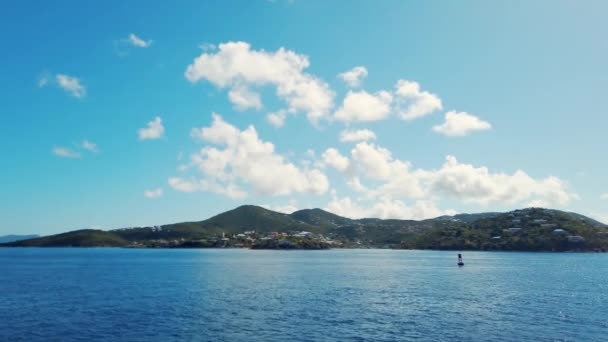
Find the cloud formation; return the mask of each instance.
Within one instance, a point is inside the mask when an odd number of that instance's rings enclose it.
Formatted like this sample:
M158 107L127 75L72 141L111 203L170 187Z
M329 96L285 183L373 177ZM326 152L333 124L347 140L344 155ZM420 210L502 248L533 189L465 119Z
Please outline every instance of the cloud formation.
M78 152L68 148L62 147L55 147L51 150L53 154L59 157L66 158L80 158L82 154Z
M376 121L385 119L390 115L391 109L390 105L392 101L392 95L386 91L382 91L372 94L362 90L363 91L349 91L345 97L341 107L335 112L335 119L339 121L348 122L359 122Z
M430 114L443 108L441 99L438 96L427 91L421 91L421 87L417 82L405 80L399 80L395 86L396 111L399 117L405 120L413 120Z
M435 203L431 201L416 201L411 205L407 205L404 201L387 198L380 199L379 201L367 202L362 202L354 200L349 197L335 197L326 207L327 210L338 215L356 219L365 218L400 219L410 219L419 220L437 217L444 215L453 215L457 212L453 210L442 210L436 207Z
M146 128L142 128L138 130L138 134L139 140L157 139L161 138L164 134L165 129L162 123L162 119L157 116L154 120L148 123Z
M484 121L473 115L463 112L450 111L445 114L445 121L441 125L437 125L432 128L433 131L440 134L451 137L460 137L468 135L471 132L489 130L493 127L489 122Z
M198 152L190 157L190 164L183 169L195 168L203 178L196 178L172 177L168 182L174 189L187 192L200 191L209 191L225 195L232 198L241 198L246 196L250 191L259 195L287 195L296 193L315 194L325 194L329 187L329 182L326 176L318 169L300 168L276 152L273 144L260 139L256 130L252 125L243 131L224 121L221 116L214 114L212 126L192 129L192 137L214 146L207 145Z
M383 120L395 115L403 120L409 121L429 115L443 108L441 100L437 95L425 91L421 91L420 86L417 82L405 80L398 80L393 91L382 90L372 94L364 90L356 91L349 91L343 100L342 104L334 114L334 118L338 121L345 122L365 122Z
M144 195L146 198L153 199L159 198L163 196L163 189L161 188L157 188L155 189L149 190L145 190L144 193Z
M195 83L205 80L219 88L229 88L229 99L237 108L244 109L252 108L258 109L263 106L260 95L255 89L265 86L274 86L277 97L284 101L287 106L286 110L292 113L304 112L312 123L317 123L328 115L333 105L334 94L326 82L304 71L310 64L307 56L298 54L293 51L281 48L276 51L252 50L250 45L245 42L228 42L219 45L216 51L205 51L188 66L185 72L185 76L190 82Z
M99 152L97 144L93 142L91 142L85 139L81 144L80 147L91 152L97 153L98 152Z
M361 86L363 80L367 77L368 73L367 69L363 66L357 66L346 72L338 74L338 77L344 81L349 87L354 88Z
M128 42L133 46L141 48L147 48L151 46L153 42L152 40L147 40L147 41L142 39L136 35L132 33L131 33L128 38Z
M79 79L75 77L63 74L57 74L55 78L58 85L68 93L73 96L77 98L82 98L86 96L86 89Z
M433 201L442 196L464 202L485 205L506 205L540 203L553 206L563 206L577 198L576 194L569 192L565 183L558 178L551 176L539 179L532 178L522 170L518 170L511 174L499 172L492 172L487 168L459 162L454 156L447 156L444 164L438 169L414 169L409 161L395 159L388 149L366 142L360 142L351 149L350 158L341 154L335 149L328 149L323 155L323 163L343 173L349 181L348 185L367 199L403 199Z
M340 134L340 142L354 142L361 141L376 140L376 134L372 131L368 129L362 129L358 130L343 130Z
M282 110L276 112L267 114L266 118L268 122L269 123L273 126L277 128L284 126L286 118L286 111Z

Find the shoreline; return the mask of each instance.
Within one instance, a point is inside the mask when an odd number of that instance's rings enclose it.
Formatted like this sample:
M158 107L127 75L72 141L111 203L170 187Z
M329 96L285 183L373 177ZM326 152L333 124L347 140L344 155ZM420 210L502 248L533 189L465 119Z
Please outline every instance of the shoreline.
M141 250L239 250L262 251L321 251L344 250L380 250L403 251L421 251L444 252L468 252L511 253L532 253L561 254L581 254L585 253L594 254L603 254L608 253L608 251L576 250L561 251L527 250L486 250L458 249L413 249L391 248L370 247L368 248L326 248L322 249L292 248L272 248L228 247L212 247L196 248L190 247L186 248L176 247L138 247L116 246L0 246L0 250L3 249L118 249Z

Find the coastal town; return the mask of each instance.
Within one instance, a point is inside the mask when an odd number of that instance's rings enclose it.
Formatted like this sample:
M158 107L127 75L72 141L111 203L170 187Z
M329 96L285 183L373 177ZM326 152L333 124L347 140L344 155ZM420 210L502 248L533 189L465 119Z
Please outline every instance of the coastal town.
M127 247L134 248L146 248L150 247L165 248L241 248L264 249L326 249L334 247L343 247L343 242L333 240L332 238L323 235L305 231L276 232L262 233L255 230L247 230L242 233L234 234L221 233L221 235L202 239L188 240L183 238L175 239L157 239L141 241L134 241ZM163 228L157 225L154 229L160 230Z

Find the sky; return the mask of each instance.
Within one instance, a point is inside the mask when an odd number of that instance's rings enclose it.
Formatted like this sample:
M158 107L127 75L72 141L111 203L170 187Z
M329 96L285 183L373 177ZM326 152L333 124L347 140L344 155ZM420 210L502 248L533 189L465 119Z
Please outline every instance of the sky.
M1 62L1 100L0 151L2 155L0 205L0 234L49 234L84 228L108 229L201 220L243 204L253 204L284 212L317 207L351 218L366 217L420 219L465 212L503 211L536 206L575 211L608 223L608 160L606 153L608 121L608 26L606 1L353 1L254 0L248 1L179 1L175 2L129 1L5 1L0 16Z

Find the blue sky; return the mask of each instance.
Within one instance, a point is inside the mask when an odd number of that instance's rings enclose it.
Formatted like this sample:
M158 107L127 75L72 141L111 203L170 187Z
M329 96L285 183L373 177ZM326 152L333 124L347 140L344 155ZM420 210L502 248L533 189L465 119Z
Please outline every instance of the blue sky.
M144 1L54 2L12 1L2 5L0 36L3 42L2 63L0 147L3 156L0 234L53 233L85 227L114 228L199 220L248 202L283 211L319 206L350 217L372 216L420 219L448 213L506 210L534 205L573 210L608 222L608 161L606 154L608 59L608 25L604 18L608 5L602 1L511 1L502 3L482 1L225 1L221 2L180 1L173 4Z

